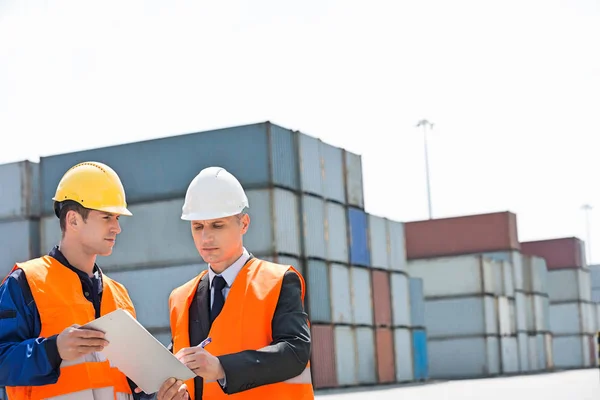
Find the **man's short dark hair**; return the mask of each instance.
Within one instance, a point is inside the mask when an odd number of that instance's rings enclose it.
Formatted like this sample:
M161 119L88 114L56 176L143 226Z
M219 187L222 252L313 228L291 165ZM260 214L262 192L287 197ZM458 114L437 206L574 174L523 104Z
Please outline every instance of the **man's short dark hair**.
M90 209L84 207L78 203L71 200L67 200L59 203L57 201L55 204L55 213L59 216L60 226L61 230L64 234L66 230L66 216L69 211L74 211L81 215L81 216L85 222L89 216Z

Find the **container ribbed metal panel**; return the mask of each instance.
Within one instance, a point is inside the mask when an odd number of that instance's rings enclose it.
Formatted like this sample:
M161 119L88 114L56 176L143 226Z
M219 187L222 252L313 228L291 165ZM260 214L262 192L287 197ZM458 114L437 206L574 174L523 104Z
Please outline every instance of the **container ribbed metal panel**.
M350 272L351 282L352 304L353 323L359 325L373 325L373 304L371 287L371 276L370 271L364 268L352 267Z
M206 264L189 265L165 268L146 269L142 269L108 273L108 276L122 284L126 287L135 306L138 321L148 329L157 328L169 327L169 317L168 298L173 289L180 286L196 276L202 271L207 268Z
M527 333L519 333L517 337L518 343L519 367L520 372L528 372L532 369L529 364L529 338Z
M501 359L502 365L502 373L514 373L519 372L519 363L518 344L517 337L513 336L506 336L500 338Z
M444 379L465 378L486 377L496 375L500 373L500 347L498 337L482 337L453 338L443 339L428 339L430 371L430 377L433 379ZM452 363L447 361L452 359Z
M552 304L550 307L550 331L555 335L562 335L593 334L597 331L594 313L595 306L591 303L577 302L572 303L566 303Z
M500 265L502 269L503 290L501 295L510 297L514 297L515 293L514 283L513 268L512 263L506 261L502 261Z
M377 382L376 371L376 364L375 341L373 328L361 327L355 327L357 360L357 378L359 384L368 384Z
M324 194L325 198L344 204L346 201L344 181L344 170L343 149L321 142L321 155L323 160L324 174Z
M363 176L362 175L362 161L361 156L345 150L344 153L344 169L345 177L346 199L346 204L360 208L364 208Z
M2 279L8 275L17 262L23 262L41 255L40 250L39 221L23 219L24 220L0 221L0 239L2 244L0 246L0 272Z
M299 190L297 149L291 131L268 123L256 124L176 136L44 157L40 158L41 182L41 198L45 200L42 205L44 214L52 214L52 206L51 199L59 181L66 171L77 163L90 160L106 163L118 173L125 188L128 204L178 198L181 202L192 179L204 168L215 165L223 167L233 174L246 189L279 186L295 190ZM239 153L228 150L232 143L247 154L252 154L252 157L240 157Z
M499 329L500 335L511 335L511 318L510 313L509 302L507 297L502 296L497 298L496 299L498 313Z
M516 292L515 295L516 319L516 325L517 331L523 331L521 332L529 331L533 331L528 329L527 318L528 297L522 292Z
M348 238L346 212L344 206L331 202L326 202L327 222L327 259L331 261L346 263L349 261Z
M39 216L40 212L39 171L39 164L28 161L19 162L4 164L0 165L0 219L27 218ZM52 196L43 199L48 205L52 203Z
M406 250L404 226L402 222L386 219L387 229L389 237L389 254L390 260L389 264L391 269L401 271L406 271L407 269Z
M530 293L547 293L548 289L547 287L548 283L548 272L545 259L540 257L523 255L523 281L525 290Z
M371 262L370 252L368 246L368 227L367 216L364 211L350 207L348 210L348 224L350 231L349 235L350 239L349 247L350 253L350 263L354 265L369 266Z
M335 352L336 348L335 343L333 327L329 325L311 325L312 350L311 355L311 368L313 372L313 384L316 389L323 388L330 388L338 386L337 379Z
M392 272L390 277L393 324L396 327L411 327L410 302L410 298L409 279L407 275L400 273Z
M545 363L538 362L540 358L538 353L543 352L543 347L538 349L537 335L533 334L527 334L528 343L527 347L528 351L528 363L530 371L539 371L545 369Z
M455 298L451 298L435 300L426 300L425 309L425 317L427 333L430 338L442 338L465 335L498 335L498 317L495 299L493 296L477 296L479 297Z
M350 271L348 267L340 264L330 264L331 278L330 282L332 303L332 318L334 323L352 323L352 303L350 289Z
M589 278L589 271L581 269L562 269L558 270L552 270L548 271L548 294L552 303L557 302L582 301L591 301L591 286Z
M301 190L306 193L310 193L319 196L324 196L323 175L321 149L321 141L318 139L298 132L298 143L300 167L300 180Z
M318 260L307 260L307 294L309 302L310 322L322 322L327 323L331 322L331 298L329 270L325 262Z
M481 253L485 256L496 260L503 261L507 261L511 263L513 271L512 271L514 282L514 290L524 290L523 271L522 258L522 254L517 251L500 251L496 252L489 252Z
M368 214L369 245L371 257L371 267L389 269L389 265L390 257L388 251L388 236L386 220L384 218Z
M325 259L327 253L325 233L325 201L321 198L304 194L302 198L303 228L304 242L304 256Z
M396 380L399 382L410 382L414 380L413 357L412 334L410 330L405 328L396 328L394 331L394 345L396 365Z
M410 296L410 300L411 326L416 327L425 327L425 301L423 289L423 280L419 278L410 277L409 280Z
M334 328L335 340L335 353L336 361L337 379L339 385L353 385L357 383L357 363L358 359L354 328L343 326L337 326Z

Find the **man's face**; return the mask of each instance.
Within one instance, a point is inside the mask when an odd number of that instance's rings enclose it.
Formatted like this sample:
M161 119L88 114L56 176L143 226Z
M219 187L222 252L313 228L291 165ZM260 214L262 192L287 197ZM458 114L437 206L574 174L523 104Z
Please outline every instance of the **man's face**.
M121 231L119 220L119 215L91 210L85 223L80 215L76 213L77 221L77 231L80 242L86 253L107 256L111 254L116 241L116 237Z
M249 222L249 216L245 214L242 216L232 216L225 218L200 221L192 221L191 225L192 233L195 245L203 260L214 268L227 267L236 260L241 254L237 254L242 246L243 241L242 239L248 228Z

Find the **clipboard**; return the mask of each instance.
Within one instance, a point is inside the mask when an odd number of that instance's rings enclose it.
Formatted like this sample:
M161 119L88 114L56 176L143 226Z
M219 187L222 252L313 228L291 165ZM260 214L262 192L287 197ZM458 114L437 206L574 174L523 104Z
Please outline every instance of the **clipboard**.
M105 333L105 338L109 343L102 352L110 362L135 383L147 394L155 393L166 380L172 377L184 381L194 378L197 375L182 363L138 322L127 310L118 309L82 326L82 328L94 329Z

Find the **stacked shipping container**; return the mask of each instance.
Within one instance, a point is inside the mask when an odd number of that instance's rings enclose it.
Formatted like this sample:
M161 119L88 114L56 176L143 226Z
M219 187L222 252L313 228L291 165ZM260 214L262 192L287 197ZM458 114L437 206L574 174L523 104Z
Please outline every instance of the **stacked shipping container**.
M530 255L534 255L545 259L548 271L548 291L550 303L549 316L549 324L553 337L553 357L554 365L558 368L574 368L589 367L595 365L597 352L594 334L597 330L595 313L597 309L595 304L591 302L591 291L590 272L586 264L584 246L583 242L576 238L554 239L522 243L522 253Z

